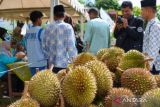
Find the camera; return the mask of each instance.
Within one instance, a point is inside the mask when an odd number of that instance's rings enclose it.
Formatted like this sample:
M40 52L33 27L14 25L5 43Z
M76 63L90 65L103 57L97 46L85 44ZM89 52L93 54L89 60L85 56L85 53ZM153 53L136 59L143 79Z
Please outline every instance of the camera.
M122 24L123 22L122 17L120 16L118 16L117 23Z

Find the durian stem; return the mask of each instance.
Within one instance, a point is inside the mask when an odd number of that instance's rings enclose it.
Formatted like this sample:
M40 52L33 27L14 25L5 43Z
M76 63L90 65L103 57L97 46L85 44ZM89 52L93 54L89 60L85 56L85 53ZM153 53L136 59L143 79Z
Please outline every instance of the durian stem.
M25 85L22 98L30 97L29 93L28 92L29 81L25 81Z
M54 66L52 63L49 68L50 71L51 69L51 72Z
M152 61L154 59L149 57L145 59L144 62Z
M122 72L123 72L125 71L120 68L118 66L116 69Z
M71 63L73 63L75 59L74 58L73 56L71 59Z
M61 93L60 96L60 107L65 107L65 104L64 99Z

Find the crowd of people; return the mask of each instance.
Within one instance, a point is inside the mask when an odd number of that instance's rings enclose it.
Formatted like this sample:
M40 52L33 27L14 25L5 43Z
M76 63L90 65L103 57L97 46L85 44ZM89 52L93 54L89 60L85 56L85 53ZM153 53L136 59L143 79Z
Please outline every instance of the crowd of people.
M67 68L67 65L72 62L79 52L85 51L95 54L101 49L110 47L110 28L108 22L100 18L99 10L95 8L91 8L88 12L90 19L87 23L83 40L83 42L78 38L76 43L75 32L73 28L72 21L69 16L66 18L65 14L65 10L63 5L56 5L54 8L54 22L49 25L44 29L41 27L42 23L43 14L39 11L34 11L30 13L30 18L32 25L26 33L24 37L21 34L21 27L16 28L13 32L10 42L8 39L7 32L5 29L0 30L0 77L3 77L8 69L7 64L13 63L22 60L27 55L30 70L33 76L36 72L36 69L42 70L47 68L51 68L53 64L53 72L56 73L63 69ZM142 18L136 17L133 14L133 7L131 1L124 1L121 6L122 16L118 16L115 22L116 24L114 32L114 37L116 38L116 42L115 46L122 48L126 52L132 49L135 49L148 55L154 59L150 64L151 68L152 68L151 73L155 74L159 73L160 69L160 23L156 16L156 0L142 0L141 2L142 14ZM148 22L145 29L144 27L144 20ZM13 50L11 53L11 47ZM80 48L80 51L76 51Z

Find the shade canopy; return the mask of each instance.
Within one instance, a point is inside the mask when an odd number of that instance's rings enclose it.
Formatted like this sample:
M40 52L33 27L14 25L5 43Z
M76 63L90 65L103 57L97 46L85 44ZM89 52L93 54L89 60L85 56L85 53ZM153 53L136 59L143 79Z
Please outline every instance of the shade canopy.
M45 18L49 18L50 14L50 0L0 0L0 18L9 19L24 20L28 20L29 16L29 13L34 10L37 10L42 11L45 17ZM64 5L65 9L68 15L69 14L71 16L75 17L79 16L79 13L84 13L84 6L81 4L76 0L60 0L60 4Z

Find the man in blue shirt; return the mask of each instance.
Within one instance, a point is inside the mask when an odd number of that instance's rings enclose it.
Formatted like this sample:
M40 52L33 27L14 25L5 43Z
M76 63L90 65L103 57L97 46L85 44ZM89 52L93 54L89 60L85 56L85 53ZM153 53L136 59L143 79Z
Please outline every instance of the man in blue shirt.
M49 63L54 65L53 72L57 73L59 70L64 69L66 68L68 64L71 60L73 58L77 55L77 50L75 44L75 37L73 29L71 25L63 21L64 19L65 11L63 5L56 5L54 8L54 19L55 21L48 26L45 31L45 37L43 41L43 46L42 44L44 51L45 55L48 57L49 61Z
M44 55L42 48L42 40L44 36L43 30L42 27L41 28L43 14L39 11L33 11L32 13L31 11L30 18L31 22L32 20L33 25L27 32L25 37L26 45L25 43L26 47L27 55L29 64L30 64L29 66L32 74L33 76L36 72L36 68L39 68L37 69L42 70L46 68L47 66L47 60Z

